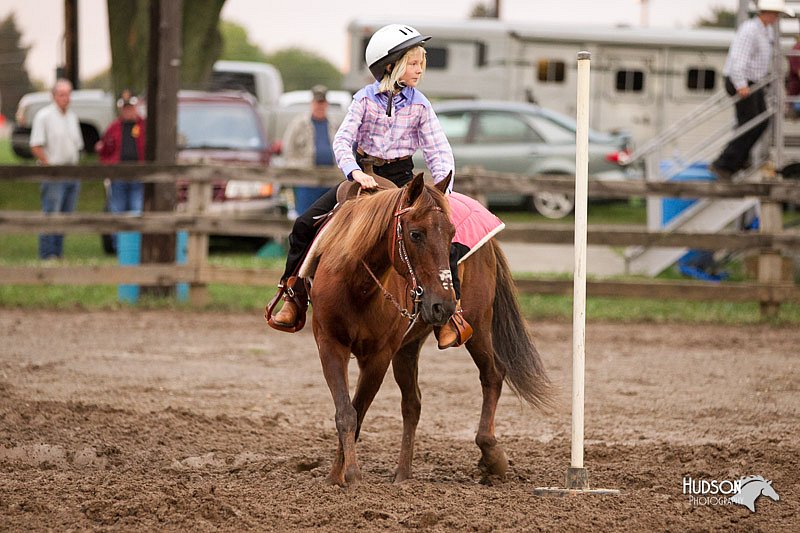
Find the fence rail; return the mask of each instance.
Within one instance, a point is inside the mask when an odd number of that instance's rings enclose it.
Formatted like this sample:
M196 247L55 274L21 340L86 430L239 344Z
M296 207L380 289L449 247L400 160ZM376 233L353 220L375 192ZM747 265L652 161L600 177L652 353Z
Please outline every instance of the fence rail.
M0 211L0 233L105 233L121 231L137 231L156 234L186 230L190 236L188 265L150 264L138 266L52 266L0 267L0 284L77 285L133 283L147 285L163 285L187 281L193 288L192 301L204 301L205 284L219 283L273 286L281 273L267 269L237 269L207 264L207 239L209 234L222 235L263 236L284 239L291 229L291 221L275 216L251 216L205 210L210 203L210 182L231 179L278 182L283 185L333 185L342 178L336 169L271 168L267 171L244 167L161 165L118 165L114 166L0 166L0 181L38 182L43 179L61 179L102 180L106 178L162 183L187 181L189 198L182 212L150 212L136 216L102 213L45 214L31 211ZM614 226L589 226L588 243L613 246L629 245L744 250L758 250L768 272L754 283L646 280L634 281L588 281L587 289L590 296L641 297L693 300L759 301L764 311L775 312L779 303L800 301L799 287L779 277L780 254L800 248L800 233L778 231L703 233L650 232L638 227ZM649 195L685 198L721 198L756 197L769 206L781 202L800 204L800 182L773 180L748 183L611 181L589 179L590 196L608 198L644 197ZM574 189L573 178L561 176L528 176L465 169L458 177L458 190L479 198L490 192L515 192L529 194L545 191L571 193ZM572 225L510 223L498 238L507 242L573 244ZM543 294L571 294L572 281L517 279L520 292Z

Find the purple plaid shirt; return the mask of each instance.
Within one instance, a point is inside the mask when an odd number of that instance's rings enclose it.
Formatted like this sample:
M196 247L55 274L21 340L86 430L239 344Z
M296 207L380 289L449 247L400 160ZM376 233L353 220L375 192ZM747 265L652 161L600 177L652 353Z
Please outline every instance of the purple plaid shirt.
M353 152L354 145L361 148L365 153L380 158L390 160L413 155L418 149L422 149L425 161L436 183L445 179L450 172L454 172L454 160L451 147L427 98L418 90L407 87L394 97L392 117L386 116L387 94L377 92L379 85L376 81L357 92L334 139L333 148L338 166L349 179L352 172L360 168L356 162ZM452 190L452 180L449 189Z

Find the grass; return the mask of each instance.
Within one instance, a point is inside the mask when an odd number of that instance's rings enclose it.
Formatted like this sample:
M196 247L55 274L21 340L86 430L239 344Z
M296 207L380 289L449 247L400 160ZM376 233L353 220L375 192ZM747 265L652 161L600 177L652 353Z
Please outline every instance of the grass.
M647 299L629 299L590 297L587 303L587 320L618 322L691 323L750 324L763 323L757 303L701 302ZM0 308L47 309L81 309L104 310L118 309L128 305L118 303L116 286L36 286L0 285ZM262 313L264 306L274 293L274 288L210 284L209 289L210 302L203 310ZM520 305L524 315L531 320L570 320L572 315L572 298L562 296L520 295ZM104 265L115 264L115 258L104 255L98 235L77 235L65 236L65 265ZM37 266L36 253L37 239L35 235L0 235L0 266ZM284 257L262 258L250 253L218 253L210 255L209 262L215 265L246 268L264 268L265 272L282 269ZM188 310L197 308L172 300L142 298L136 306L140 309L161 309ZM800 304L783 304L779 316L766 322L773 325L800 324Z
M587 319L620 322L667 322L749 324L762 322L757 303L696 302L647 299L590 298L587 303ZM118 303L116 286L28 286L0 285L0 308L95 309L115 309L127 305ZM275 292L272 288L211 284L209 288L210 302L204 309L224 311L261 313L265 304ZM629 202L592 202L588 214L589 224L646 224L645 203L640 199L633 199ZM117 259L104 255L99 234L70 234L65 237L65 265L114 265ZM572 315L571 297L530 295L520 295L520 304L525 316L532 320L570 320ZM0 266L37 266L37 236L32 234L14 235L0 234ZM256 256L253 252L230 251L229 247L219 246L211 251L209 263L221 266L278 270L283 266L284 257L267 259ZM0 210L39 210L38 184L0 182ZM87 212L102 211L105 193L101 183L83 182L77 210ZM556 221L524 211L497 212L505 222L521 222L574 223L572 216ZM783 304L778 317L767 322L775 324L800 324L800 305ZM179 310L195 308L172 300L141 298L136 307L143 309L165 308ZM0 164L30 164L14 155L7 140L0 140ZM734 281L743 279L740 264L734 262L728 268ZM665 279L683 279L673 270L660 275ZM789 210L785 215L786 221L797 221L797 212ZM561 279L570 277L565 275L552 278Z

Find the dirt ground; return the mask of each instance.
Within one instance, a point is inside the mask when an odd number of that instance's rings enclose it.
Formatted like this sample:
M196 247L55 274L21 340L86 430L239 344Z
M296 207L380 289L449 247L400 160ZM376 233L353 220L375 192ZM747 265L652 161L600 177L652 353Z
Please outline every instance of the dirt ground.
M473 441L479 415L480 389L476 370L465 349L438 351L431 338L423 350L420 374L423 405L415 458L415 479L397 485L391 482L401 431L399 392L390 374L367 416L357 451L364 478L356 488L343 489L325 484L335 448L333 405L323 378L310 330L293 335L268 330L259 315L122 311L110 312L1 310L0 327L0 530L275 530L279 531L422 530L428 531L693 530L797 531L800 526L800 416L800 332L788 328L589 323L587 332L586 461L592 487L620 489L620 496L538 497L535 487L562 485L570 454L570 323L530 324L552 379L562 387L557 408L548 413L534 412L506 390L497 416L497 435L513 462L505 482L486 483L477 467L479 452ZM755 513L740 505L700 505L682 493L683 479L727 480L757 474L771 480L781 500L758 498Z

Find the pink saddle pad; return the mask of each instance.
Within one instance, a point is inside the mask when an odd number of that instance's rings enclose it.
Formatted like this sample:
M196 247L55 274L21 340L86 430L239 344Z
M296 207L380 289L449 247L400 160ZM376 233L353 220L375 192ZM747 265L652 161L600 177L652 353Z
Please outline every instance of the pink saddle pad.
M447 196L450 204L451 214L451 222L455 225L456 232L453 240L470 248L470 252L460 259L459 263L463 261L505 227L504 223L476 200L460 193L454 192Z

